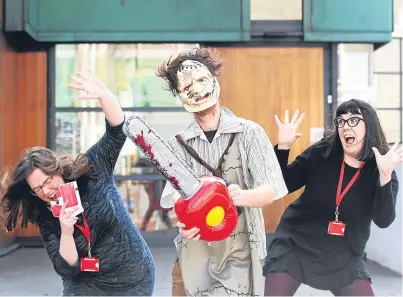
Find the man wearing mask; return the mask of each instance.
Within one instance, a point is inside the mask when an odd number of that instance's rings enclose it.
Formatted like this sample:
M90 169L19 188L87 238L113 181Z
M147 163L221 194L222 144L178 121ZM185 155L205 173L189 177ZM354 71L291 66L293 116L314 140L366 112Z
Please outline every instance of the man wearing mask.
M193 295L213 295L220 296L243 295L263 295L263 281L261 265L266 256L266 248L265 229L262 211L262 207L288 194L279 164L270 141L263 128L256 123L239 117L219 103L220 88L217 78L223 65L215 56L211 49L202 48L180 54L160 67L157 74L167 82L169 91L180 98L186 110L194 114L194 119L187 128L171 138L169 143L188 163L199 176L210 175L221 177L231 183L228 187L233 203L242 209L235 231L227 239L209 244L208 242L199 240L198 228L186 229L184 224L178 222L179 234L175 241L178 257L173 270L173 296ZM180 196L168 182L161 197L161 207L172 208Z

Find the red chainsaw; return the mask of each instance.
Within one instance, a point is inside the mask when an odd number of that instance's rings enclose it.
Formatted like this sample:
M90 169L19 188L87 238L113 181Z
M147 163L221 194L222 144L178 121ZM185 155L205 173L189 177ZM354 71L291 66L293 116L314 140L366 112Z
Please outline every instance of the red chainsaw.
M195 227L199 228L200 240L205 240L210 242L223 240L230 236L236 227L241 208L237 208L233 203L228 192L228 182L220 178L213 176L204 176L200 177L195 173L181 156L176 154L170 145L165 142L145 121L142 117L136 115L127 119L123 128L124 132L146 156L154 165L157 169L167 180L180 193L181 197L175 204L174 208L179 221L186 225L186 230Z

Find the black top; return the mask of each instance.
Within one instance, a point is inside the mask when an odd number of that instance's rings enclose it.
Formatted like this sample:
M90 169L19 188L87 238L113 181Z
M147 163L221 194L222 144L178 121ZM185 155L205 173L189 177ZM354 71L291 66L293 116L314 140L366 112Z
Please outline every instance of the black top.
M62 277L64 288L64 295L126 295L140 296L151 295L153 290L155 269L153 259L148 247L129 215L114 181L113 172L115 164L126 138L122 130L123 124L115 127L110 126L107 122L105 134L97 143L88 150L87 154L90 163L95 165L100 171L100 178L96 180L85 180L81 178L77 181L85 215L89 224L91 235L92 256L100 259L100 273L80 272L79 262L72 266L67 263L61 256L59 252L59 247L61 232L59 220L53 217L49 210L39 223L41 236L48 254L56 272ZM75 228L74 237L79 257L87 256L87 241L81 231ZM80 214L78 224L83 225L82 217Z
M370 235L371 220L382 229L387 227L395 220L395 207L398 190L398 180L395 172L393 172L391 181L381 187L379 183L379 172L374 159L367 162L357 180L344 197L339 208L339 220L346 224L345 236L328 235L327 231L329 222L335 220L336 194L343 156L330 156L327 160L323 156L324 146L319 143L310 147L297 157L295 161L288 165L289 150L279 150L275 145L275 151L282 170L285 181L290 193L306 186L300 197L290 204L284 212L271 244L268 248L268 254L264 268L264 275L273 272L286 272L300 281L315 288L327 290L344 286L359 278L370 280L366 265L366 256L364 250ZM345 164L345 171L342 192L358 169Z
M212 142L216 134L217 130L212 130L214 131L203 131L206 137L210 144Z

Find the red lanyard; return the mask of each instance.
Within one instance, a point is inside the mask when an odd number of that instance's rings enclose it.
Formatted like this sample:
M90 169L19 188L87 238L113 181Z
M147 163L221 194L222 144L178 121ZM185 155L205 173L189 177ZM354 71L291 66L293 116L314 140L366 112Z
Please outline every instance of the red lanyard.
M88 223L84 214L85 213L82 213L84 225L84 227L77 224L74 225L83 233L83 234L86 238L88 242L88 256L91 257L91 251L90 234L90 229Z
M345 195L350 189L357 179L365 163L362 163L360 167L348 184L344 190L345 191L341 192L344 176L345 167L345 163L343 159L341 170L340 174L337 191L336 196L336 209L335 213L336 217L336 221L338 221L339 209L341 202Z

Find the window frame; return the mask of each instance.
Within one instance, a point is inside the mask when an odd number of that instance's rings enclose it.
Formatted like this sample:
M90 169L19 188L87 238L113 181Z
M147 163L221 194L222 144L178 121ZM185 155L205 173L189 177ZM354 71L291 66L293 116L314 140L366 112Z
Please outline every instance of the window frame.
M212 43L194 42L186 42L178 41L178 43L197 43L201 47L212 47L216 46L237 47L241 46L250 47L256 46L261 47L280 46L287 47L291 46L304 47L323 47L324 51L324 98L324 127L332 127L333 121L337 107L338 97L337 86L338 88L338 64L337 43L323 43L305 42L303 38L303 20L251 20L251 40L247 42L218 42ZM101 107L92 108L70 107L56 107L56 43L48 49L48 70L47 77L48 83L47 102L48 106L47 113L48 122L47 127L47 143L49 149L55 150L56 140L55 120L57 111L58 112L102 111ZM124 112L154 112L185 111L184 107L131 107L127 108L122 108ZM115 175L115 180L145 180L148 176L152 179L163 179L162 175L155 174L156 177L151 177L151 174L143 175L131 174L129 175Z
M47 76L48 87L47 94L47 147L52 150L56 150L56 135L55 122L57 113L64 113L68 112L72 113L87 112L103 112L102 107L56 107L56 51L57 43L49 48L47 58L48 69ZM134 181L157 181L164 180L164 178L161 174L155 173L151 173L149 174L142 174L114 175L117 182L133 180ZM187 111L181 106L171 106L161 107L158 106L154 107L122 107L123 112L174 112Z
M391 39L400 41L399 42L399 71L379 71L373 70L373 74L375 77L375 75L379 77L383 75L395 75L399 76L399 92L400 102L399 107L385 107L373 108L377 111L399 111L400 115L400 119L399 128L400 131L399 136L400 140L403 140L403 37L394 37ZM395 143L393 142L389 142L388 145L392 145Z

